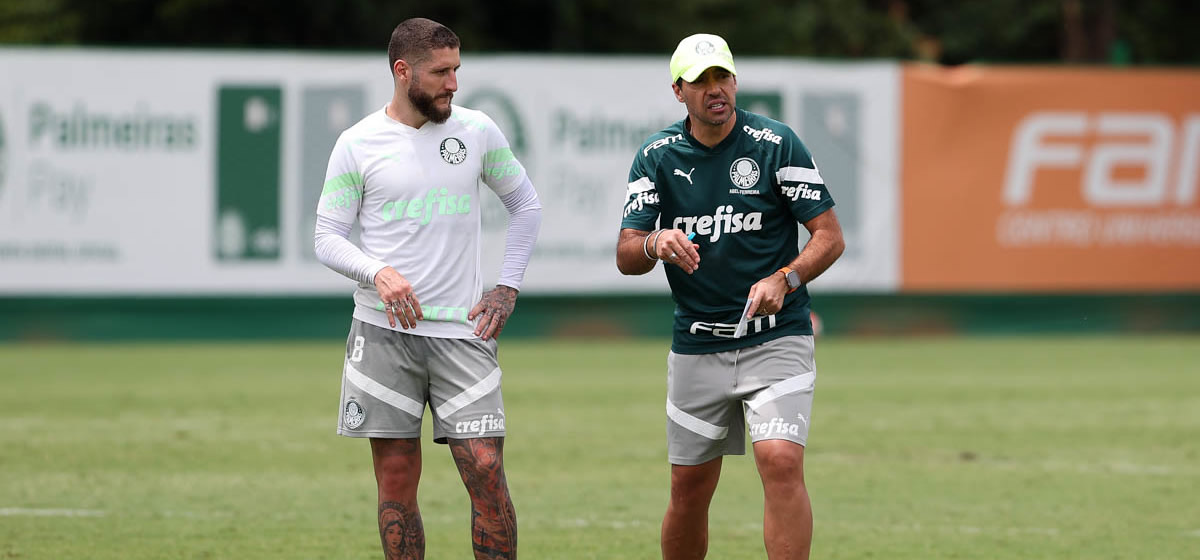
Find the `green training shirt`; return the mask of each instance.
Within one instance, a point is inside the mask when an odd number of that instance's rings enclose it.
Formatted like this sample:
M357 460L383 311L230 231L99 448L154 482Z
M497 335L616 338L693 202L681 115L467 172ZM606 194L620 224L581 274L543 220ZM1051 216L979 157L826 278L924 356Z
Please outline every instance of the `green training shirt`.
M699 267L691 276L675 265L663 264L676 306L672 350L683 355L720 352L760 344L783 336L812 334L808 293L805 286L786 296L783 309L775 315L753 317L743 338L732 338L752 285L790 263L798 254L798 223L806 222L833 207L833 201L806 147L788 125L738 108L734 130L714 148L705 147L685 129L686 118L649 137L631 165L622 227L650 231L658 227L673 228L696 234L693 240L702 259Z

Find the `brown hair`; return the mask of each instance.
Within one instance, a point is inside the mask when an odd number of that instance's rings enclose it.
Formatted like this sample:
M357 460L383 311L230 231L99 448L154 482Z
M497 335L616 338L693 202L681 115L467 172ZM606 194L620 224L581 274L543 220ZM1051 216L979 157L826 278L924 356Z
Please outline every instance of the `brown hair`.
M388 47L388 52L390 68L394 69L396 60L402 59L414 66L429 59L432 50L443 48L457 48L461 45L459 38L453 31L441 24L427 18L411 18L400 23L394 30L391 35Z

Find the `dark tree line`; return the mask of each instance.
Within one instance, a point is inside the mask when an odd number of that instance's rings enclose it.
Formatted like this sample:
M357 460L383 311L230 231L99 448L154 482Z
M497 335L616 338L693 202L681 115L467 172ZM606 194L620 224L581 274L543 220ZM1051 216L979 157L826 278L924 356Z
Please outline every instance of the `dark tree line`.
M0 0L0 43L41 45L382 50L393 26L406 17L427 16L451 26L463 39L464 51L481 52L662 54L670 51L681 36L701 31L723 34L739 55L925 60L951 64L971 62L1049 62L1184 65L1200 63L1200 42L1192 37L1200 25L1200 3L1195 0L649 0L466 0L438 2L419 0Z

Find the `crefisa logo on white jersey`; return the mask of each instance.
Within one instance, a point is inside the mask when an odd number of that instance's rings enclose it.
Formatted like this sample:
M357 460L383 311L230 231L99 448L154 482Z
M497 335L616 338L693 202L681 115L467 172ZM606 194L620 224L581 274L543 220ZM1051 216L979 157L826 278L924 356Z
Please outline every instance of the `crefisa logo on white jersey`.
M345 405L343 415L343 420L345 427L352 430L361 427L365 419L365 410L354 398L350 398Z
M761 173L758 165L752 158L744 157L733 162L730 169L730 178L733 183L740 188L748 188L754 186L759 180Z
M467 154L467 150L465 145L461 140L451 137L443 140L440 145L440 154L443 160L451 164L459 164L466 160Z

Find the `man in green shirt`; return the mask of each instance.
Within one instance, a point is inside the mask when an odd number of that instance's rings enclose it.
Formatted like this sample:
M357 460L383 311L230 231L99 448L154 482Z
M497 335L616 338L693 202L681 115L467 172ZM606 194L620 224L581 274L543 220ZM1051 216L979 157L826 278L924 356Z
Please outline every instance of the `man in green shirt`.
M805 146L786 124L736 108L737 74L728 44L716 35L698 34L682 39L670 61L674 95L687 109L688 117L649 137L632 164L616 259L622 274L647 274L661 259L676 306L672 345L668 358L667 434L672 493L661 531L664 560L704 558L708 546L707 516L724 455L745 454L745 433L748 429L765 494L764 539L771 560L808 558L812 532L812 510L802 474L815 379L814 344L806 285L839 258L845 245L828 190ZM798 222L812 237L798 252Z

